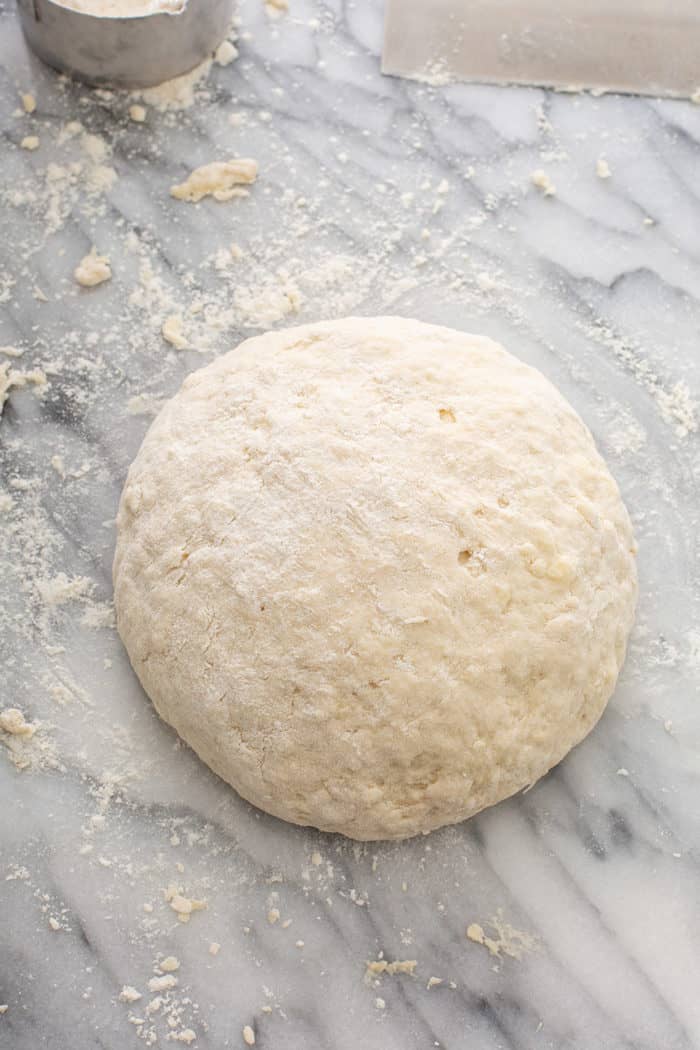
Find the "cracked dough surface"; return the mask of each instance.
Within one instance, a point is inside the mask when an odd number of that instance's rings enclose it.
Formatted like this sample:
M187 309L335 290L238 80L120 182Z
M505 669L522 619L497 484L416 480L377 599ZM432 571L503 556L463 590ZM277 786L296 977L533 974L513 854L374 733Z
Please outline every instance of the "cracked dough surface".
M588 733L603 711L623 661L636 598L635 545L628 516L614 482L580 418L544 377L485 338L400 318L350 318L255 336L190 377L153 423L129 472L119 508L114 577L118 627L136 672L159 713L210 767L255 805L281 818L365 840L406 837L463 819L535 782Z

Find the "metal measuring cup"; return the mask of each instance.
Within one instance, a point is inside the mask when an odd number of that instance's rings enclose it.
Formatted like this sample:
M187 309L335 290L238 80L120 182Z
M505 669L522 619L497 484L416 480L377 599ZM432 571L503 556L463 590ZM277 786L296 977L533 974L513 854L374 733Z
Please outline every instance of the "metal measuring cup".
M231 23L233 0L185 0L179 10L157 10L126 16L95 14L71 9L51 0L17 0L21 25L29 46L44 61L57 70L94 85L127 88L150 87L189 71L214 51L224 38Z

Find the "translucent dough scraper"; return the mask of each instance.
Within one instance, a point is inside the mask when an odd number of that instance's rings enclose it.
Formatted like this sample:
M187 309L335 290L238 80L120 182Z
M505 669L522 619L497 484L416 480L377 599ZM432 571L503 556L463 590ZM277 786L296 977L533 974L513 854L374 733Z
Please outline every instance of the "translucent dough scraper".
M561 89L583 88L664 96L693 96L700 88L700 0L387 0L382 72L440 83L454 78L477 82L549 86Z

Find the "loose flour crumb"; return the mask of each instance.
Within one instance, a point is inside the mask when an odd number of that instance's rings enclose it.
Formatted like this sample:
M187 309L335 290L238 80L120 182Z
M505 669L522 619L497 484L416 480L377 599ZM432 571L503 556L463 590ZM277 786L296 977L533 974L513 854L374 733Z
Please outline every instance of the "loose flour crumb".
M177 971L180 967L180 963L176 956L167 956L158 964L160 970L167 973Z
M170 886L165 892L165 899L169 904L173 911L177 913L179 921L183 922L188 922L192 913L207 908L207 900L192 899L184 897L174 886Z
M36 111L37 103L35 96L30 93L22 93L20 97L21 97L22 106L25 113L32 114Z
M533 185L542 192L543 196L548 197L556 195L557 191L555 186L546 172L542 169L537 169L531 173L530 179Z
M130 1003L136 1002L142 998L142 995L132 985L124 985L118 997L121 1002Z
M596 168L596 173L599 178L604 179L609 179L613 175L608 162L604 157L600 157L597 161Z
M148 982L148 987L149 991L156 993L167 991L177 986L178 982L177 978L171 974L165 974L167 975L150 978Z
M210 955L215 956L219 954L221 947L220 943L216 942L211 942L208 949Z
M66 470L64 461L61 455L55 454L50 461L51 466L63 481L66 477Z
M147 111L145 107L137 103L130 105L128 112L130 118L133 122L140 123L146 122Z
M20 143L21 148L30 151L34 151L39 148L40 141L37 135L30 135L23 138Z
M418 964L416 960L407 960L390 962L383 959L366 962L366 977L370 978L379 976L384 974L391 975L402 974L413 975Z
M193 1042L196 1040L196 1034L192 1028L186 1028L174 1033L168 1033L167 1039L184 1043L189 1046Z
M167 317L163 323L161 330L164 339L177 349L186 349L189 345L183 329L183 319L181 314L177 314Z
M7 708L0 712L0 729L14 736L29 737L33 736L37 728L35 724L26 721L22 712L16 708Z
M238 50L230 40L224 40L217 49L214 55L214 61L220 66L227 66L238 57Z
M97 254L94 246L90 253L84 257L74 271L74 277L78 284L84 287L94 287L111 279L112 275L110 262L107 256Z

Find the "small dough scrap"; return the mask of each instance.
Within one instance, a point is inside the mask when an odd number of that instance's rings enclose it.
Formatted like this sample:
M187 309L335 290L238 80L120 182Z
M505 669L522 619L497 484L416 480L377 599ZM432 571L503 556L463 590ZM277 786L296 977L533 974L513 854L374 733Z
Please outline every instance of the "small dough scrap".
M29 737L33 736L36 731L37 726L26 721L22 712L16 708L7 708L0 712L0 729L12 735L18 736Z
M24 111L28 114L33 114L37 107L37 102L35 96L31 93L22 93L20 97Z
M129 107L129 116L132 121L138 123L142 123L146 121L147 111L143 105L138 104L134 104Z
M531 181L534 186L540 190L545 197L555 196L557 192L556 187L546 172L542 169L537 169L531 173Z
M258 168L256 160L248 158L238 158L223 162L213 162L196 168L183 183L172 186L170 192L174 198L189 202L198 202L206 196L212 196L219 201L226 201L235 196L247 195L247 191L241 189L241 184L253 184L257 178Z
M30 135L23 138L20 143L21 148L30 151L34 151L40 147L40 141L37 135Z
M193 912L206 909L208 901L184 897L175 887L169 887L166 893L166 898L172 910L176 912L179 920L184 923L188 922Z
M142 998L142 994L139 992L132 986L128 985L124 985L118 997L120 1001L128 1003L134 1003Z
M214 53L214 61L220 66L227 66L238 57L238 50L230 40L223 40Z
M391 962L383 959L373 961L369 961L366 965L366 976L372 977L384 974L392 975L401 974L413 975L418 964L416 960L399 960Z
M97 254L94 246L90 253L84 257L74 271L74 277L78 284L84 287L94 287L111 279L112 275L110 261L107 256Z

